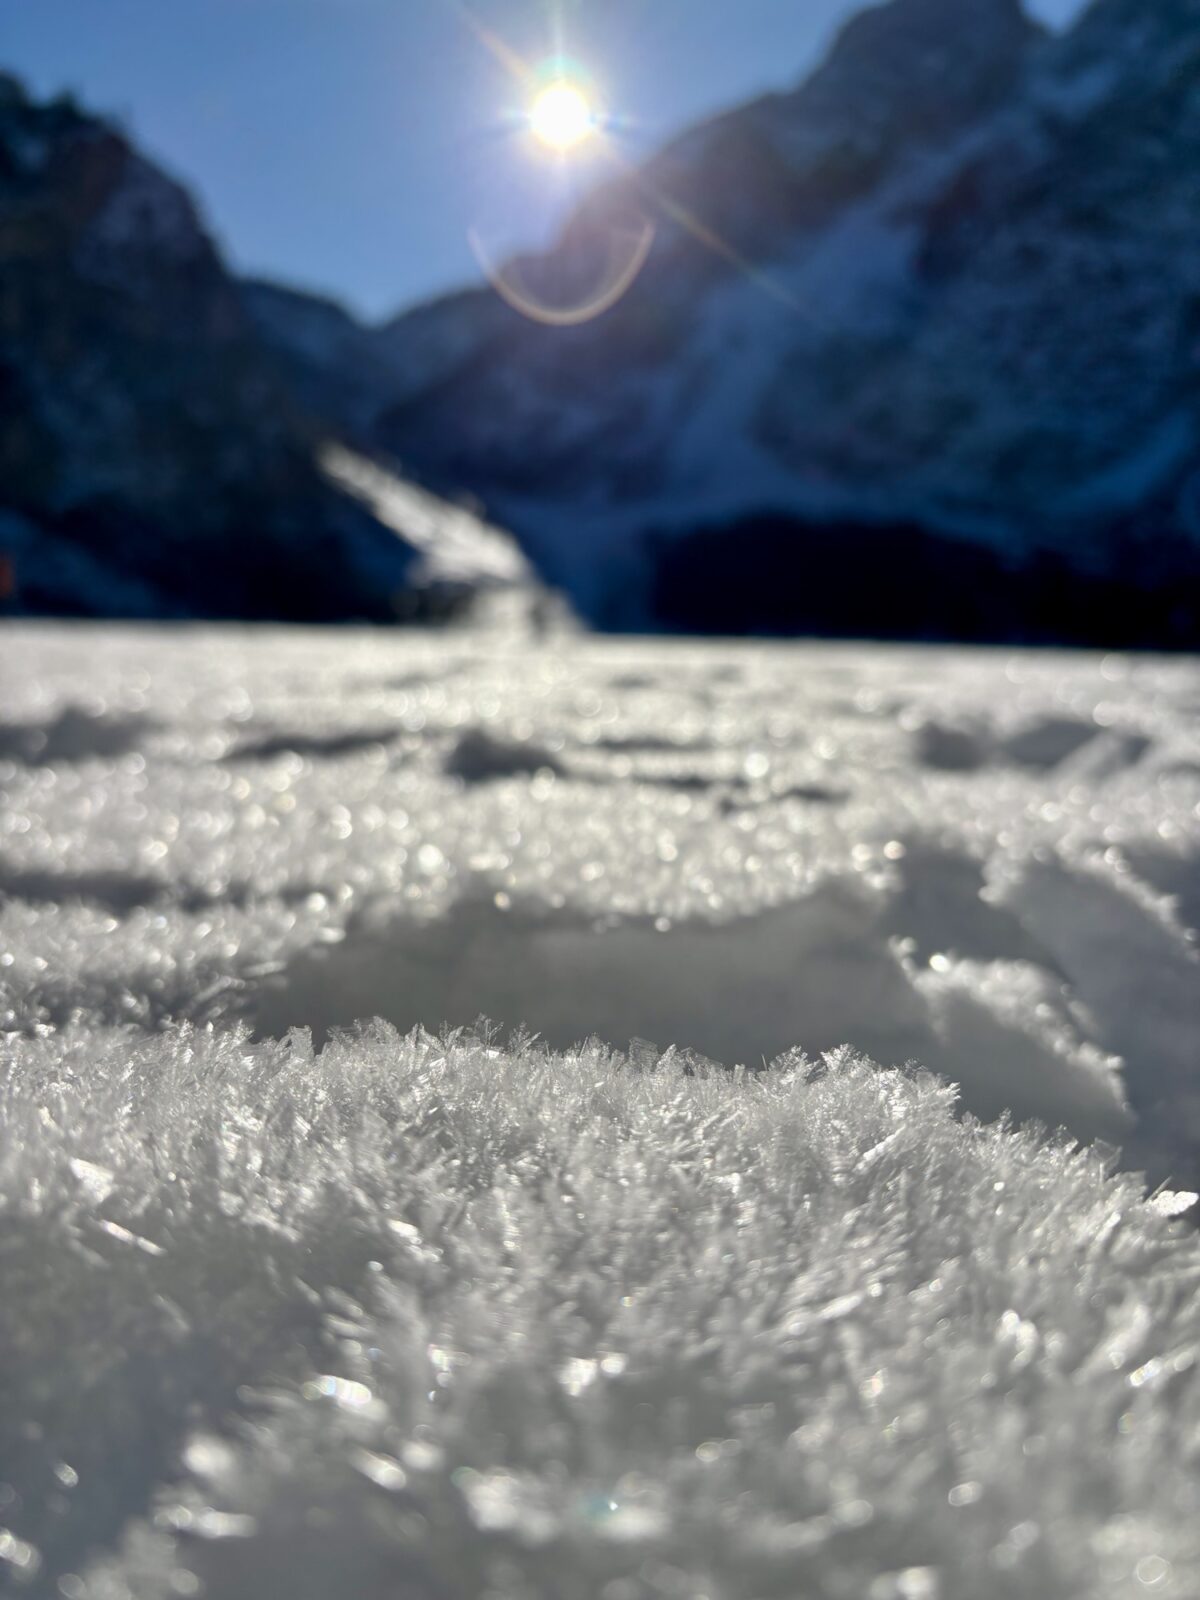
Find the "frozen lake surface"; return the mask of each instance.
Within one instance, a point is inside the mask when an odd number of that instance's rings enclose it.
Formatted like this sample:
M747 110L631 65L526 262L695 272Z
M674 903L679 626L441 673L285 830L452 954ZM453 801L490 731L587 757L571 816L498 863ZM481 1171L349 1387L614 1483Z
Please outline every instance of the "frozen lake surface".
M379 1595L826 1596L898 1600L1196 1592L1196 1244L1182 1214L1200 1173L1200 670L1195 661L886 647L519 638L505 633L116 628L8 623L0 642L0 1003L6 1035L0 1151L0 1357L0 1574L50 1595Z

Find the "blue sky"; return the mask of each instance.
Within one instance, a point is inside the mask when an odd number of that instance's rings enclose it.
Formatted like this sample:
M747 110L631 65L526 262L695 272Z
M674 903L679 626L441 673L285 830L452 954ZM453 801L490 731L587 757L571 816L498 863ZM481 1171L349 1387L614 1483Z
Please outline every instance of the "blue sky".
M561 171L507 128L523 97L469 22L463 0L0 0L0 64L14 68L43 93L70 86L91 106L121 116L145 148L191 185L230 258L238 267L335 293L361 312L376 316L479 276L467 239L472 227L495 252L542 237L569 198ZM792 86L817 59L837 25L857 7L853 0L471 0L470 13L531 63L552 55L560 39L626 125L621 137L630 158L648 153L681 127L764 89ZM1038 13L1058 23L1079 9L1079 0L1038 0ZM586 160L570 174L573 185L588 181Z

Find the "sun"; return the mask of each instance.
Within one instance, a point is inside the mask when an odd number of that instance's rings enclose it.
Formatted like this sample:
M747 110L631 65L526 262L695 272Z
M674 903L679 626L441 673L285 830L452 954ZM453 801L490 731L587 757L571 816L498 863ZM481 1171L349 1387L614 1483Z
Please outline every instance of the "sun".
M585 92L573 82L563 79L550 84L538 94L529 111L529 125L535 136L550 149L565 151L575 147L594 132L596 125L595 115Z

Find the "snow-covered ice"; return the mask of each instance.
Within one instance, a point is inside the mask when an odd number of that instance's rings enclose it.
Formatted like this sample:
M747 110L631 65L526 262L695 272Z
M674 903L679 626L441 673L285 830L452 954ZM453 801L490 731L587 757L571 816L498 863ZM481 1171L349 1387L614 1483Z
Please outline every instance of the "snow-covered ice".
M9 623L0 642L0 1012L0 1580L63 1596L267 1595L786 1596L945 1600L1197 1593L1197 1248L1187 1194L1200 1186L1200 667L1186 660L870 647L517 638L505 633L116 628Z

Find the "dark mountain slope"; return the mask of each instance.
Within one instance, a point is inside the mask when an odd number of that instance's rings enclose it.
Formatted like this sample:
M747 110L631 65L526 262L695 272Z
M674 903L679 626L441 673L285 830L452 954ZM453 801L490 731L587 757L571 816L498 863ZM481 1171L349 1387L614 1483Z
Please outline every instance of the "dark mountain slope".
M393 616L393 597L405 587L412 554L400 539L324 480L314 460L314 446L328 428L294 397L277 357L264 346L185 191L140 156L119 132L64 102L35 105L12 78L0 78L0 540L9 604L32 610L313 619Z

